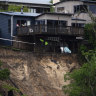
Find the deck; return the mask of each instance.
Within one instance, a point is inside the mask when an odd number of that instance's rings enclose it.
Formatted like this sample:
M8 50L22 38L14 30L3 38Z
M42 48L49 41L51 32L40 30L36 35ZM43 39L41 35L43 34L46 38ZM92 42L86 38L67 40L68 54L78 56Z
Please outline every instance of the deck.
M70 27L59 27L61 26L57 27L43 26L33 26L27 27L29 26L24 26L22 27L18 27L17 30L17 35L20 36L33 35L43 34L50 35L66 35L79 36L83 36L84 34L84 28Z

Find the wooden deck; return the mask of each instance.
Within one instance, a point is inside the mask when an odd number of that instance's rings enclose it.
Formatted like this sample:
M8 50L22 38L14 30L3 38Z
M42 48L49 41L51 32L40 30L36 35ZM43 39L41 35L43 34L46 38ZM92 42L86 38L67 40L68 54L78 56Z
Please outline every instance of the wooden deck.
M25 26L23 27L18 27L17 30L17 35L20 36L33 35L43 34L50 35L68 35L79 36L83 36L84 34L84 28L69 27L56 27L42 26L32 26L28 27L27 25L27 27Z

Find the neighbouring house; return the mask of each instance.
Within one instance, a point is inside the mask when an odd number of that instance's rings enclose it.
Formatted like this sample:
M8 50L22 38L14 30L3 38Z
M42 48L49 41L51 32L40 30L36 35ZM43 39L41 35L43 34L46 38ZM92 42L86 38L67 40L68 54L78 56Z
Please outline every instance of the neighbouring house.
M7 10L9 5L13 5L20 6L18 5L26 6L27 7L29 12L34 13L39 13L50 12L50 7L52 4L48 1L50 0L45 1L47 0L43 1L45 0L0 0L0 9L2 9Z
M66 13L73 14L71 18L72 22L71 20L71 26L76 27L84 27L85 24L89 23L93 22L92 21L88 13L87 12L88 10L91 11L93 16L96 16L96 1L84 0L63 0L63 1L55 3L54 5L55 7L55 12L58 13Z

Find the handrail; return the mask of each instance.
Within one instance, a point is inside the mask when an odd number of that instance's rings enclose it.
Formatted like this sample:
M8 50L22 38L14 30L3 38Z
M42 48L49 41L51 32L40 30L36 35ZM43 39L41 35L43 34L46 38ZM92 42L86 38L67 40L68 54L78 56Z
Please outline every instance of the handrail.
M72 35L84 35L84 28L77 27L73 27L67 26L66 27L58 26L55 27L43 25L37 26L39 25L34 25L32 26L28 26L18 27L17 30L17 34L20 35L27 35L40 34L55 34L53 35L59 34Z

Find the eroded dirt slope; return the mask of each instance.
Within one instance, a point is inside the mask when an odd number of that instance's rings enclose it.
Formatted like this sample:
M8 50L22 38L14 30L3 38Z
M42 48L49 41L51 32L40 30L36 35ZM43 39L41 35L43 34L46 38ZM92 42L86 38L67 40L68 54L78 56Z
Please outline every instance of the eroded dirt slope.
M64 84L68 84L70 82L64 82L64 74L67 74L65 73L71 71L75 68L78 67L78 63L77 60L76 55L59 55L61 54L56 55L56 54L51 55L45 54L47 55L42 55L29 52L21 52L17 51L7 50L1 48L0 51L0 59L3 63L4 64L3 67L5 67L9 68L11 73L10 77L13 81L19 88L22 92L28 96L66 96L62 91L62 87Z

